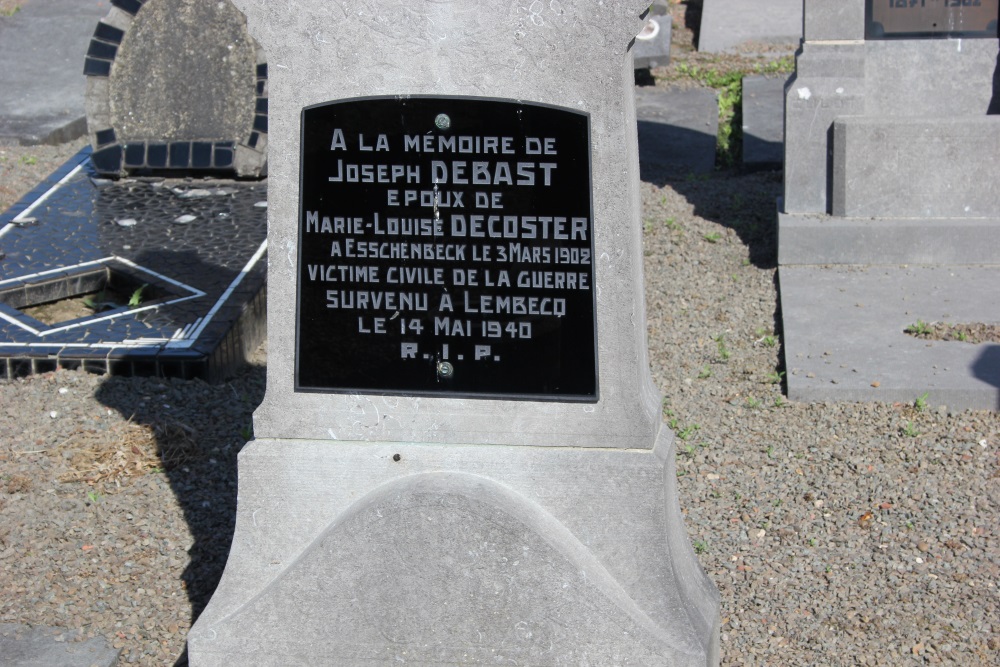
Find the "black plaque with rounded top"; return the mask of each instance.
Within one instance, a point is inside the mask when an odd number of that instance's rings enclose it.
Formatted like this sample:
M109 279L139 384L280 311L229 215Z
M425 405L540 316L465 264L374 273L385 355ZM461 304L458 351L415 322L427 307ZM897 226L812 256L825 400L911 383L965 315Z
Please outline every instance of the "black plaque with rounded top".
M298 254L296 390L577 401L598 400L589 115L571 110L513 101L441 97L385 97L333 102L303 109Z

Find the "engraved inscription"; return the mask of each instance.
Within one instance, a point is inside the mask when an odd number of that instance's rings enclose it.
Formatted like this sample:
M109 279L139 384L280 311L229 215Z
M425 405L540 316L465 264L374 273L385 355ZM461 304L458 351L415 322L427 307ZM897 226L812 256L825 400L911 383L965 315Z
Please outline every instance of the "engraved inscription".
M866 38L871 39L962 37L996 38L1000 0L867 0L866 9L867 13Z
M578 112L537 105L476 98L372 98L321 105L303 110L296 360L296 388L303 391L347 391L591 401L597 398L595 298L588 116Z

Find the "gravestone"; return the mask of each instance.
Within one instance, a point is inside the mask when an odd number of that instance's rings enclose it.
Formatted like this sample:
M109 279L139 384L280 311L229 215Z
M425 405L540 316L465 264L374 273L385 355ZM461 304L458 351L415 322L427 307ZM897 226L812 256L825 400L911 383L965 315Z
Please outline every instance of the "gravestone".
M672 17L668 3L664 0L656 0L649 8L642 30L637 34L632 49L635 69L662 67L668 65L670 61L671 38L672 34Z
M232 551L219 587L187 638L191 665L544 663L711 665L718 662L718 593L700 569L684 531L675 488L673 436L665 426L647 364L631 40L641 27L645 2L609 0L583 8L559 3L363 2L351 7L312 0L266 3L237 1L270 60L269 308L268 394L254 416L255 439L241 452L239 500Z
M797 54L796 72L786 88L784 193L779 208L779 268L782 290L789 397L805 400L846 399L908 400L930 391L930 400L956 407L997 407L999 383L972 373L981 352L976 346L931 345L903 333L914 321L991 322L997 318L986 297L970 287L990 282L987 276L1000 261L1000 191L989 186L1000 154L1000 117L992 114L998 95L997 0L979 2L858 0L840 3L805 0L804 38ZM834 285L855 304L841 312L827 309L840 298L821 296ZM914 298L913 285L937 283L933 304ZM967 275L966 280L941 280L942 275Z
M247 33L244 18L229 0L208 3L198 0L113 0L109 14L97 24L85 60L87 120L95 167L104 174L117 175L155 171L196 171L256 178L266 172L267 120L267 64L262 50Z
M736 51L771 50L774 45L797 44L802 35L802 0L703 0L697 43L698 51L713 53Z

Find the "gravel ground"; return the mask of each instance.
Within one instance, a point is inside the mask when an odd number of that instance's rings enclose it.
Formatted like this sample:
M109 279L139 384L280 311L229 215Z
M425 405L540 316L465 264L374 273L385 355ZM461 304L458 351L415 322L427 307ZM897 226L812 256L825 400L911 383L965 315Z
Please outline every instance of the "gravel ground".
M905 404L793 403L783 397L780 316L777 303L774 202L781 188L781 173L718 173L709 177L672 179L645 173L643 185L649 338L653 375L665 395L664 416L677 434L680 499L694 549L722 596L722 665L991 665L1000 663L1000 459L1000 415L994 412L956 412L918 400ZM63 371L0 384L0 621L67 627L67 639L101 636L122 649L123 664L182 665L185 634L212 594L227 557L235 513L237 453L249 436L252 410L263 397L265 348L250 368L220 387L177 380L113 378ZM0 207L7 207L83 144L54 147L0 147Z

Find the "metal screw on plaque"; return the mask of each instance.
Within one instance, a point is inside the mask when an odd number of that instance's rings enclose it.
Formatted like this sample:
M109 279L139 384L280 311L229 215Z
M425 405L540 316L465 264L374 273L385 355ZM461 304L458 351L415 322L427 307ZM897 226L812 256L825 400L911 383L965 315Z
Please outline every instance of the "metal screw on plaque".
M444 362L438 362L436 370L439 378L449 378L453 376L454 372L454 368L452 364L446 361Z
M435 125L438 129L443 130L448 130L451 126L451 118L446 114L442 113L437 115L435 119Z

